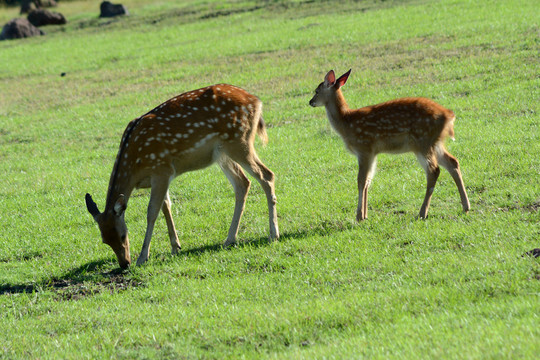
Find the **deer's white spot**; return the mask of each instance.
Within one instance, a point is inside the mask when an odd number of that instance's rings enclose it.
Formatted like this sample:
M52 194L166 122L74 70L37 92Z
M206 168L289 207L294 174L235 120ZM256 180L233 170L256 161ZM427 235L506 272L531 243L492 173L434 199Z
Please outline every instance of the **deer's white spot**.
M169 150L166 149L161 153L158 155L162 158L163 158L167 155L169 154Z

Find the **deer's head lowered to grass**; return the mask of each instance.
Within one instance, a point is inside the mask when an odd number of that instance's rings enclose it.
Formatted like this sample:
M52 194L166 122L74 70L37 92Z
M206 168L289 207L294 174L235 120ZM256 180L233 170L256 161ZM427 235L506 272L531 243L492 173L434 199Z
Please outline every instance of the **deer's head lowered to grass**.
M225 244L227 246L235 243L250 183L242 168L248 171L261 185L266 194L269 212L270 239L279 239L274 184L274 174L259 160L254 147L256 133L266 142L267 136L264 122L261 115L262 103L257 97L235 86L220 84L185 93L171 99L142 116L130 122L125 130L111 175L104 212L100 212L89 194L85 195L87 208L99 226L103 242L111 246L117 256L120 267L127 268L131 263L127 230L124 217L131 193L136 188L151 188L151 192L147 215L147 228L142 249L137 261L138 266L148 260L151 237L156 219L161 209L165 217L173 255L180 247L170 209L169 185L175 177L185 172L201 169L217 162L233 186L236 200L233 217Z

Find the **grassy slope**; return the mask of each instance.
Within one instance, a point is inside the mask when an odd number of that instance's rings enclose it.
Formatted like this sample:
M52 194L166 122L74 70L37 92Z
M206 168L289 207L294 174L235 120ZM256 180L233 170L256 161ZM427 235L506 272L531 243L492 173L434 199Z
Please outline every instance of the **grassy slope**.
M270 2L235 2L225 6L209 1L149 4L126 0L132 17L112 20L96 20L93 2L65 3L59 8L71 21L63 30L51 28L46 38L0 43L0 203L0 264L1 352L6 356L57 357L150 356L232 358L244 356L323 358L368 357L532 357L538 352L539 262L520 255L538 245L540 150L538 124L538 27L533 1L343 2L292 3L287 6ZM252 186L240 232L243 243L230 251L220 249L232 214L233 195L225 178L216 167L182 176L172 186L174 213L184 252L171 258L163 220L155 230L150 264L121 275L109 271L117 266L111 250L99 242L99 232L84 207L83 196L88 190L103 208L108 179L121 134L128 121L179 92L216 82L232 82L259 95L265 104L265 119L269 126L270 146L258 149L262 159L278 176L277 192L282 241L270 245L266 242L267 222L263 193L257 183ZM352 107L409 95L428 96L457 112L456 141L447 147L460 159L473 210L467 217L459 213L459 197L448 173L442 172L427 222L414 220L424 194L424 177L413 156L381 156L370 199L370 220L354 225L356 163L326 122L324 111L306 106L312 92L328 69L354 70L344 92ZM138 254L144 233L147 191L142 191L131 201L127 216L133 255ZM11 19L14 10L1 10L0 19Z

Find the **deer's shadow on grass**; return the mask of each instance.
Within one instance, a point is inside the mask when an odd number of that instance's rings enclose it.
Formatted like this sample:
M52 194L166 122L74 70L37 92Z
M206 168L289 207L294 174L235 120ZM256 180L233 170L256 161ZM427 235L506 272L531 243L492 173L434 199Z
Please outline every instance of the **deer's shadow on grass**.
M338 222L324 221L319 224L311 226L300 230L285 232L281 234L279 240L275 241L269 240L269 237L261 237L249 240L241 240L235 245L225 248L222 243L201 246L196 248L182 249L179 253L179 255L200 255L206 253L211 253L221 251L226 251L244 247L257 248L271 245L278 242L281 243L296 239L301 239L314 236L323 236L352 229L355 226L351 223L346 223Z
M0 295L29 294L49 291L53 293L61 300L75 300L101 292L106 291L121 291L128 288L141 285L143 283L124 276L126 272L117 268L110 271L103 272L99 270L114 263L113 260L102 259L85 264L69 271L61 277L53 277L35 283L11 284L4 284L0 285Z
M116 259L111 258L93 261L73 269L58 277L52 277L35 283L7 284L0 285L0 295L28 294L44 292L51 292L60 300L76 300L106 291L117 292L145 285L143 281L135 279L131 276L130 270L122 270L117 267ZM240 241L235 245L226 248L220 243L201 246L181 250L177 255L184 256L197 256L207 253L212 253L237 249L246 247L255 248L270 246L276 241L270 241L268 237L259 237L248 240ZM294 231L282 233L278 242L287 242L291 240L320 235L327 235L332 233L347 230L353 226L347 225L323 222L317 225ZM152 260L168 264L175 258L168 252L157 255L161 260L155 258Z

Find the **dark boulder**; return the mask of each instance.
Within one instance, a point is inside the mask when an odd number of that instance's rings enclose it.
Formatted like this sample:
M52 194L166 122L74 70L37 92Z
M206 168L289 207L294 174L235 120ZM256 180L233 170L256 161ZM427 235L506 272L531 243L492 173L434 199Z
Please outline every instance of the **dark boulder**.
M54 0L22 0L21 3L21 8L20 13L22 14L31 12L33 10L41 8L50 7L56 7L57 5L56 1Z
M28 37L44 35L44 32L39 29L30 23L27 19L23 18L17 18L11 20L4 26L0 35L0 40L6 40L23 38Z
M30 23L37 27L47 25L61 25L66 24L66 20L64 16L59 13L53 12L43 9L37 9L30 12L27 17Z
M100 6L100 17L113 17L123 15L129 15L129 14L127 10L124 5L120 4L112 4L111 2L107 1L103 1Z

